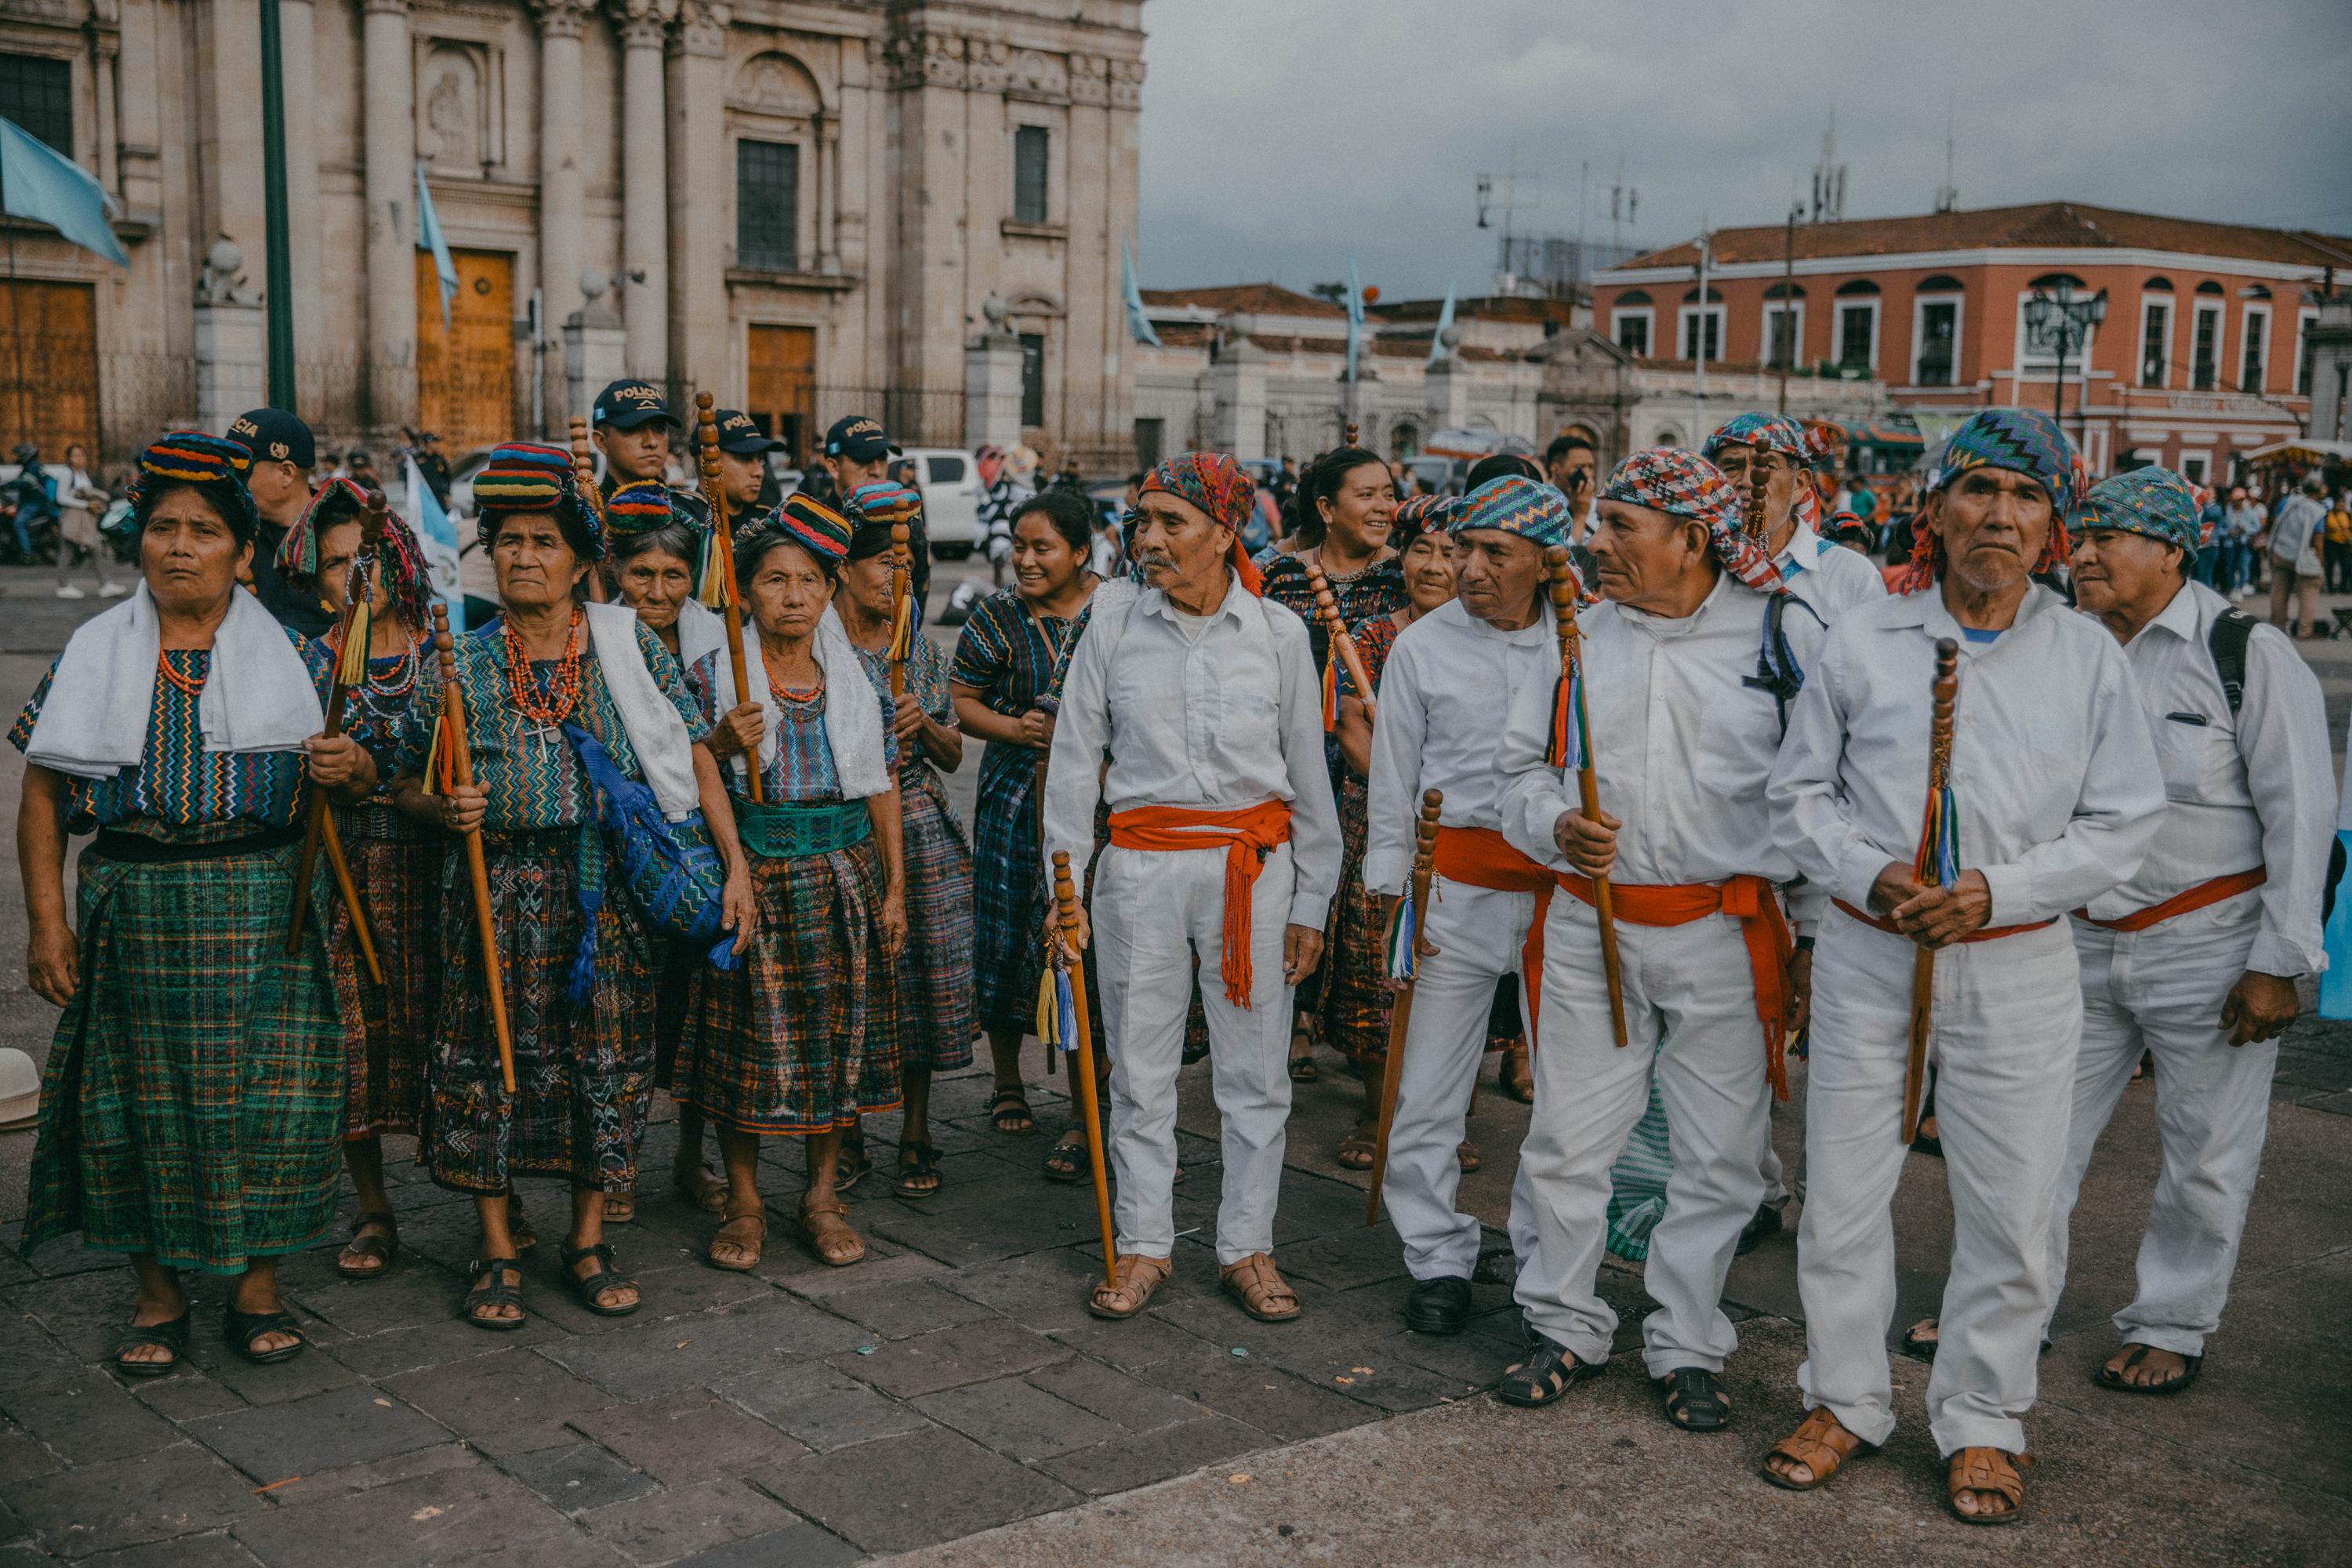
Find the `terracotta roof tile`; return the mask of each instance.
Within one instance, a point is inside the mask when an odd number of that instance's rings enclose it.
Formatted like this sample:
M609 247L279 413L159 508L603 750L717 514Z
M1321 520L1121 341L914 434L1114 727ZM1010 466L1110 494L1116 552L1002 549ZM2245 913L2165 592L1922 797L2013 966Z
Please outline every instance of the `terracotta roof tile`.
M1139 290L1147 306L1197 306L1223 312L1345 318L1345 309L1319 297L1299 293L1271 282L1203 288Z

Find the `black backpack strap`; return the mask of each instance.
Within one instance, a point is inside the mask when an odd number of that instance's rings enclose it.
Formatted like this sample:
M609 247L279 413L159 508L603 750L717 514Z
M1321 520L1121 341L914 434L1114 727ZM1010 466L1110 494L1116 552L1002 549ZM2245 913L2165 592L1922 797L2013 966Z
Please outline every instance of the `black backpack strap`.
M1812 608L1792 594L1784 592L1769 595L1756 675L1744 679L1743 684L1769 691L1774 698L1781 736L1785 739L1789 705L1801 689L1805 675L1787 640L1783 625L1789 607L1792 603L1820 622Z
M2243 610L2230 606L2216 616L2209 634L2209 649L2231 714L2234 720L2242 709L2244 696L2249 643L2257 621Z

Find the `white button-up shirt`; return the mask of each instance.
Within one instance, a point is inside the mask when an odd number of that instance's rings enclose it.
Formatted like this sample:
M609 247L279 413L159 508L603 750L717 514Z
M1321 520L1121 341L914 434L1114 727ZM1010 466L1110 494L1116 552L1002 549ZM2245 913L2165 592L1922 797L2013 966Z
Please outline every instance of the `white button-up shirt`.
M1769 783L1772 838L1811 881L1860 910L1886 864L1914 862L1926 806L1935 641L1948 637L1960 646L1951 781L1958 815L1958 867L1981 872L1991 892L1990 926L2037 922L2061 915L2120 885L2137 870L2160 824L2164 804L2155 752L2122 650L2099 624L2071 611L2053 591L2031 584L2014 623L1990 644L1970 643L1933 589L1850 610L1831 629L1819 661L1792 709L1790 731Z
M1370 768L1365 887L1372 895L1402 895L1414 855L1421 794L1433 787L1443 793L1442 822L1448 826L1500 829L1507 784L1496 738L1506 726L1514 692L1538 686L1549 691L1559 668L1555 623L1548 605L1530 627L1504 632L1472 615L1456 599L1418 618L1396 637L1380 679Z
M2210 587L2191 582L2124 647L2154 739L2168 805L2161 826L2137 873L2114 890L2089 900L2090 915L2112 921L2217 878L2264 866L2269 879L2258 891L2263 912L2247 968L2284 977L2316 973L2325 967L2320 921L2321 889L2332 836L2336 790L2323 695L2317 679L2282 632L2257 625L2248 644L2242 709L2233 719L2209 647L2211 627L2229 604Z
M1774 559L1790 591L1816 611L1824 624L1833 624L1846 610L1886 597L1884 575L1868 558L1853 551L1825 542L1811 526L1797 522L1788 543Z
M1781 742L1779 710L1770 692L1748 683L1758 673L1768 598L1725 574L1694 614L1672 620L1612 602L1587 609L1580 616L1591 748L1601 810L1621 821L1613 879L1627 885L1713 883L1745 873L1785 883L1796 874L1789 857L1772 843L1763 786ZM1512 777L1504 809L1504 833L1513 847L1555 870L1569 868L1553 835L1558 817L1580 805L1573 775L1545 764L1544 752L1551 729L1553 679L1526 682L1515 694L1502 745L1502 765ZM1810 669L1819 655L1823 633L1815 617L1800 605L1790 605L1782 628L1801 668Z
M1230 812L1279 799L1291 804L1290 838L1297 881L1289 922L1322 929L1340 870L1340 837L1325 755L1319 685L1304 623L1291 610L1253 595L1230 579L1223 601L1203 626L1182 626L1160 590L1108 584L1097 592L1088 626L1071 658L1051 752L1045 802L1045 858L1063 849L1081 868L1093 854L1096 806L1105 797L1113 812L1146 805Z

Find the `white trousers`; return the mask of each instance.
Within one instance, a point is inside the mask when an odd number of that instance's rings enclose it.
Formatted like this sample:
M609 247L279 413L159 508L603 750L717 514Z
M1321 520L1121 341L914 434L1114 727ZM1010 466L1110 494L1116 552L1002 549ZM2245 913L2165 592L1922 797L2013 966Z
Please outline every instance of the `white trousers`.
M1168 1258L1173 1247L1172 1187L1176 1166L1177 1084L1196 952L1210 1042L1214 1096L1222 1121L1223 1187L1216 1239L1221 1265L1271 1250L1291 1095L1287 1070L1291 988L1283 982L1283 944L1296 879L1290 847L1285 843L1269 855L1253 889L1251 1006L1245 1010L1227 1001L1222 978L1224 848L1166 852L1106 848L1097 863L1090 912L1109 1058L1110 1152L1118 1176L1115 1216L1118 1251Z
M2264 1142L2276 1041L2232 1047L2219 1025L2223 1001L2242 974L2260 925L2259 899L2242 895L2135 933L2117 933L2074 921L2084 1006L2083 1042L2074 1082L2071 1128L2048 1249L2053 1309L2066 1275L2070 1215L2093 1152L2144 1051L2153 1053L2161 1168L2137 1263L2137 1297L2112 1320L2122 1340L2195 1357L2220 1324Z
M1971 1445L2024 1451L2022 1416L2037 1394L2039 1338L2054 1294L2046 1260L2083 1016L2074 942L2063 923L1990 942L1944 948L1935 957L1930 1058L1937 1064L1936 1110L1954 1217L1954 1239L1927 1399L1931 1433L1945 1456ZM1899 1132L1915 944L1832 910L1816 947L1807 1096L1807 1197L1799 1230L1799 1275L1809 1355L1797 1374L1806 1407L1825 1406L1857 1437L1883 1444L1894 1429L1887 1342L1896 1299L1892 1202L1906 1153Z
M1645 1108L1654 1070L1667 1117L1673 1164L1664 1216L1654 1230L1644 1280L1661 1307L1644 1321L1644 1358L1653 1378L1686 1366L1719 1372L1738 1341L1720 1299L1738 1239L1762 1198L1761 1154L1768 1133L1766 1055L1748 951L1738 921L1717 913L1675 928L1617 924L1628 1046L1615 1046L1594 910L1565 892L1554 898L1548 921L1532 1123L1521 1156L1533 1247L1523 1258L1515 1295L1535 1328L1587 1363L1606 1359L1618 1320L1593 1288L1604 1247L1611 1169Z
M1384 1205L1402 1241L1407 1269L1414 1279L1470 1277L1477 1263L1481 1237L1479 1222L1456 1209L1460 1175L1458 1146L1464 1140L1473 1087L1483 1059L1497 980L1518 975L1522 950L1533 915L1536 896L1440 879L1422 926L1423 935L1440 951L1420 961L1383 1183ZM1510 1223L1515 1249L1524 1258L1525 1184L1515 1179Z

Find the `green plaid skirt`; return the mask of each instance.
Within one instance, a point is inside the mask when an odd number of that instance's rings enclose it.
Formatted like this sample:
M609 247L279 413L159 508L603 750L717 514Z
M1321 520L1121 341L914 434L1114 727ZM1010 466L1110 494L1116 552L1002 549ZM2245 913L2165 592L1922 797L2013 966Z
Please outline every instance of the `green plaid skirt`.
M579 1186L625 1192L635 1184L655 1068L655 1022L658 952L623 886L617 859L593 856L604 875L592 992L585 1005L574 1006L567 990L584 921L578 898L583 858L579 828L485 834L492 920L500 952L517 1083L514 1096L504 1093L462 839L451 841L441 894L442 948L450 968L427 1056L427 1085L419 1132L419 1156L439 1184L475 1194L504 1193L517 1175L563 1177Z
M85 850L79 862L78 922L80 986L58 1024L45 1078L22 1248L78 1229L90 1248L151 1254L168 1267L236 1275L253 1259L299 1250L323 1235L332 1217L339 1177L337 1138L344 1099L343 1039L316 924L296 957L283 953L298 845L199 860L134 865ZM322 867L313 898L331 897Z
M1612 1191L1607 1211L1607 1250L1633 1262L1646 1259L1651 1234L1665 1211L1667 1183L1673 1168L1668 1125L1654 1070L1644 1114L1633 1130L1612 1171Z
M416 1131L425 1079L425 1056L435 1021L445 960L438 918L446 838L373 802L333 809L339 834L367 920L384 980L380 987L369 978L353 937L351 914L330 879L326 903L329 963L345 1040L346 1088L342 1133L346 1140Z
M672 1093L728 1127L765 1135L811 1134L854 1125L859 1114L894 1110L901 1100L899 998L882 954L878 917L885 889L878 851L870 838L832 853L782 859L750 857L758 921L744 963L730 973L705 967L696 974Z
M927 766L919 783L901 786L908 937L898 965L901 1040L905 1064L943 1071L970 1066L978 1026L974 990L973 863L962 834L934 773Z

